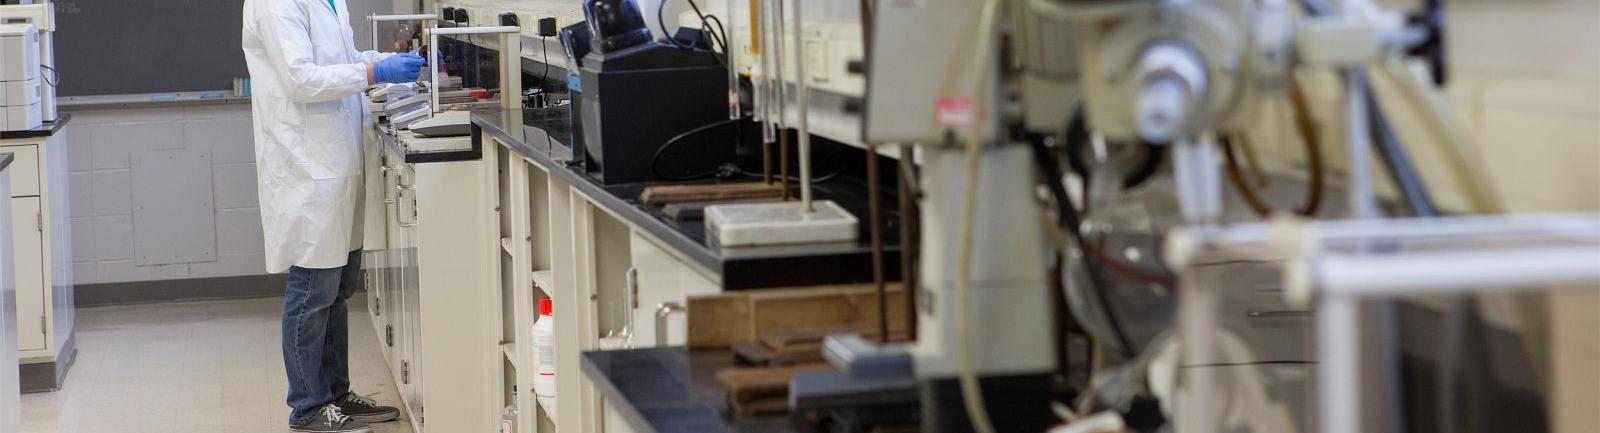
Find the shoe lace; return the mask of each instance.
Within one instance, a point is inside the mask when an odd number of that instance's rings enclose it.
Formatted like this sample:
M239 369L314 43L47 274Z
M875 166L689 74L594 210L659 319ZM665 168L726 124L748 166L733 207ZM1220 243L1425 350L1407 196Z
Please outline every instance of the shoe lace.
M323 410L322 413L330 425L337 426L341 425L347 422L350 418L342 413L336 405L326 405Z
M353 403L358 404L365 406L376 406L377 404L375 401L368 398L352 392L347 394L346 401Z

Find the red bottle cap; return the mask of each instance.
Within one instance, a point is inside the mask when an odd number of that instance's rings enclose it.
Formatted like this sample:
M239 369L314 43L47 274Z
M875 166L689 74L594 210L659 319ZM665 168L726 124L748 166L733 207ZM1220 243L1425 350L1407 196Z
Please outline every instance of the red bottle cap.
M553 306L551 298L541 298L539 304L539 314L542 316L552 316Z

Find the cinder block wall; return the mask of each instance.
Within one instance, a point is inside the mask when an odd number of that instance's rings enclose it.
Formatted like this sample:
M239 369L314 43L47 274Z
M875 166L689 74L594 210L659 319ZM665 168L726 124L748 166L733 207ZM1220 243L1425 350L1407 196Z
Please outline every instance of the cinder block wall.
M74 236L73 270L76 284L87 285L258 275L266 275L256 182L256 169L250 105L246 103L227 105L106 109L61 109L72 114L69 167L72 197L70 214ZM136 174L168 179L173 175L210 185L210 197L197 197L186 193L181 200L208 198L215 212L189 220L136 219L135 189L140 187ZM141 265L136 253L151 249L136 242L140 230L158 230L162 233L180 233L185 240L215 238L176 255L194 257L187 262ZM348 0L356 47L370 47L366 15L411 11L414 6L407 0ZM154 173L135 173L139 154L184 149L191 155L205 155L210 164L186 164L183 170ZM154 202L173 201L178 192L144 191L145 197L156 196ZM219 56L243 56L239 50L215 54Z
M77 284L92 284L265 274L263 244L257 197L255 162L249 104L234 105L75 111L70 138L69 181L72 185L71 217L74 240L74 276ZM186 149L208 153L211 163L203 170L166 173L140 173L146 175L186 177L211 184L211 202L215 210L210 221L135 220L133 160L139 153ZM135 230L169 230L170 224L179 227L214 227L214 233L193 235L216 237L211 261L140 266L136 259Z

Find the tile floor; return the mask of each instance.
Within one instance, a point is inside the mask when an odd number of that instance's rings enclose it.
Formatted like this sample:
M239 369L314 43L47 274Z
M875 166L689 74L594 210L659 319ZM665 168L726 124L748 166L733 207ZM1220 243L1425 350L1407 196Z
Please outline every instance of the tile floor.
M287 431L286 381L280 354L280 298L152 304L88 308L77 310L78 359L60 392L25 394L22 400L22 433L91 433L112 432L135 433L274 433ZM353 387L384 404L399 406L397 391L382 355L362 293L350 300L350 362ZM411 433L409 423L403 420L375 425L375 433Z

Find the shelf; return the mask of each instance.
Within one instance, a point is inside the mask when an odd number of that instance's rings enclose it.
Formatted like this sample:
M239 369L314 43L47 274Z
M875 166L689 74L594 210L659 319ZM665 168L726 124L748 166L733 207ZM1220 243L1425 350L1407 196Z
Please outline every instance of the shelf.
M543 293L551 298L554 303L556 301L554 293L553 278L553 274L551 270L532 271L532 279L535 285L539 287Z
M516 343L502 343L500 345L501 351L511 365L514 369L521 370L521 366L517 356Z

